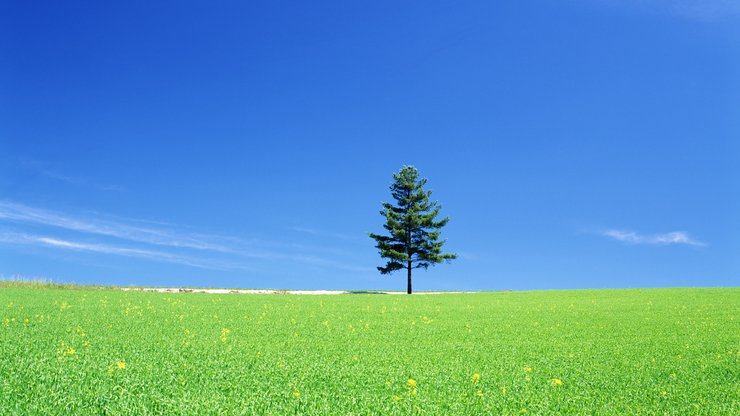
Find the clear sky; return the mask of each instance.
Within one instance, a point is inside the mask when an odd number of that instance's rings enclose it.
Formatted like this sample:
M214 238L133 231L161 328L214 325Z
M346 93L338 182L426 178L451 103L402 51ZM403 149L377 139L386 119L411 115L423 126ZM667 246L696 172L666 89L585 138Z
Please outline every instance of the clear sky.
M382 276L374 269L382 263L367 232L382 232L381 201L388 200L392 173L409 163L418 168L451 221L443 231L447 249L460 255L456 261L415 273L415 290L469 290L740 285L740 3L728 0L608 0L441 2L434 1L310 2L31 2L10 0L0 5L0 274L80 283L329 289L405 289L405 275Z

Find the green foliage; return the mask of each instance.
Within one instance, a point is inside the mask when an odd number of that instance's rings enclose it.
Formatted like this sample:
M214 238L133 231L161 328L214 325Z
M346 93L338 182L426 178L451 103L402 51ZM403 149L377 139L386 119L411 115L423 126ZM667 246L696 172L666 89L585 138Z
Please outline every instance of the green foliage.
M419 177L417 169L412 166L405 166L398 172L393 175L394 181L390 188L397 205L385 202L380 213L385 219L384 227L390 235L369 234L377 242L376 246L382 258L389 259L386 265L377 268L383 275L406 268L409 273L409 286L411 268L427 268L432 265L457 258L455 254L441 253L445 240L440 240L440 229L446 225L450 218L436 220L442 206L435 201L430 201L431 191L423 190L427 180Z
M558 414L638 415L739 415L740 350L739 289L592 290L429 295L409 297L394 295L224 295L140 292L114 290L1 288L0 299L0 414L86 415L91 414L397 415Z

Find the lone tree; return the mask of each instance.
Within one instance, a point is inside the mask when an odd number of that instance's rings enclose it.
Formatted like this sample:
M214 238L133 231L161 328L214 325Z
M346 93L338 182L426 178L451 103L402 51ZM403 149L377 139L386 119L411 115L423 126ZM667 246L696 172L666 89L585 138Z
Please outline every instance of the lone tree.
M437 202L430 202L431 191L422 189L428 180L419 177L417 169L412 166L403 166L401 170L393 175L394 181L390 187L391 193L397 204L383 203L383 209L379 212L387 219L384 227L391 235L387 236L370 233L369 236L375 240L381 257L389 259L385 267L377 267L381 274L388 274L401 269L407 269L407 293L412 294L412 268L427 268L432 265L457 258L457 254L443 254L441 249L446 240L439 240L440 230L450 219L435 220L441 208Z

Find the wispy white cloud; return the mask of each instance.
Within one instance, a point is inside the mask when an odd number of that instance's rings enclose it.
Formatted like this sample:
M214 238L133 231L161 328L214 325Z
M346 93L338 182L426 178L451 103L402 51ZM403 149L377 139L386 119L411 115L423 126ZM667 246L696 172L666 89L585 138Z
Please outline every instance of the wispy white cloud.
M66 183L74 186L94 189L104 191L110 191L121 192L125 190L124 188L118 185L97 183L86 179L70 176L48 168L46 164L40 161L24 158L16 158L16 160L23 168L31 170L45 177Z
M6 233L0 236L0 242L30 244L65 249L143 258L211 269L235 269L252 270L250 261L295 262L310 266L359 272L371 270L354 264L312 254L316 251L327 252L327 247L314 247L257 240L247 240L235 237L180 231L174 225L130 219L102 219L95 214L84 217L70 215L8 201L0 201L0 220L18 225L29 224L61 229L100 238L112 238L118 241L93 242L79 242L50 235L41 236L30 234ZM194 250L203 253L197 257L192 255ZM139 225L146 222L145 226Z
M698 246L705 246L706 244L700 241L693 239L687 232L679 231L657 234L653 234L645 235L632 231L609 229L601 232L602 235L622 242L633 244L661 245L682 244Z
M210 236L203 234L185 234L160 228L145 227L114 221L103 220L95 218L88 218L84 219L7 201L0 201L0 219L51 226L79 232L118 238L143 243L180 248L188 248L230 253L233 249L213 241L219 239L226 239L216 236Z
M212 261L208 261L191 257L161 251L117 246L107 244L79 242L54 237L17 233L7 233L0 233L0 242L6 243L45 246L61 249L119 255L129 257L134 257L167 262L201 268L208 269L226 270L233 268L224 264L218 264Z

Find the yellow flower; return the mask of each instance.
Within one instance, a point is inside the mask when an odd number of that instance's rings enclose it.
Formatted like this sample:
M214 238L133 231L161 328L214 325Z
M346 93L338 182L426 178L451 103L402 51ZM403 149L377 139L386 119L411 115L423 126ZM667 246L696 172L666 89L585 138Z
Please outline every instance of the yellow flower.
M417 384L416 380L412 379L408 379L407 382L407 387L410 395L416 395L417 393Z
M506 388L507 387L503 386L501 387L502 395L506 395Z
M219 337L222 342L226 342L227 340L228 335L231 333L231 330L227 328L223 328Z
M484 395L483 391L479 390L476 392L476 396L481 397Z
M555 378L551 380L550 384L553 386L561 386L563 384L562 380L558 379L559 378Z
M401 397L397 396L393 396L393 401L400 401L401 399Z
M479 373L474 373L472 377L473 383L475 383L477 384L480 380L481 377Z
M67 347L64 351L64 353L62 353L66 356L67 355L72 355L76 354L76 350L75 349L71 347Z
M293 397L297 399L300 398L300 392L298 390L294 390L293 395Z
M126 368L126 364L125 361L119 361L116 363L116 367L119 369L124 369Z
M530 373L532 372L532 368L530 367L525 367L524 370L526 373Z

